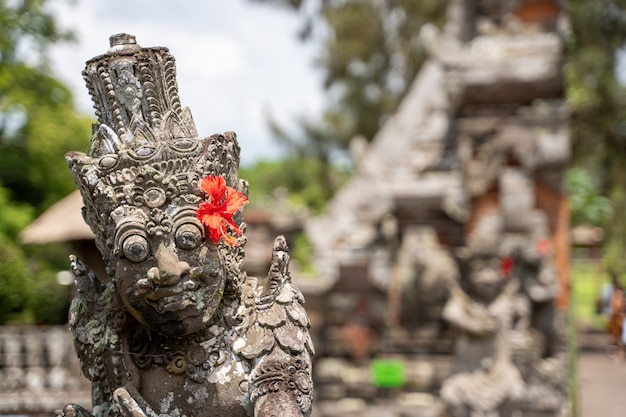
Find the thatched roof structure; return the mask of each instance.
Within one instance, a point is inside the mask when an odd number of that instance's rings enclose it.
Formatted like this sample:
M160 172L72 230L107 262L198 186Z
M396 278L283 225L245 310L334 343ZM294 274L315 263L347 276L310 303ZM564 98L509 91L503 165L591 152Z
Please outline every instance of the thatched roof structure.
M52 206L34 221L21 233L20 238L21 242L25 244L42 244L54 242L62 242L82 240L94 240L94 235L90 228L84 221L81 212L83 205L83 201L79 191L75 191Z

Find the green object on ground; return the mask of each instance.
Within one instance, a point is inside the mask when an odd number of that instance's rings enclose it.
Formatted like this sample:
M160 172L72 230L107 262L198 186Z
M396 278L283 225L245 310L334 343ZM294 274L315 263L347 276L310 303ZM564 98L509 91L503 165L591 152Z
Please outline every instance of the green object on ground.
M405 384L406 380L405 363L400 360L373 360L371 366L372 384L378 388L396 388L401 387Z

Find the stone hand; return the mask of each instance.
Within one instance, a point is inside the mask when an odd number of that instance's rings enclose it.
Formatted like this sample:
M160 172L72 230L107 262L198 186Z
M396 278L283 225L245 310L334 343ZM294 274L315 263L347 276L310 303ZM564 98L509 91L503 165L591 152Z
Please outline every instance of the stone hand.
M118 405L124 417L156 417L156 414L152 410L147 403L134 387L130 386L122 387L115 390L114 394L114 398Z
M82 407L78 405L73 404L69 404L62 409L58 409L54 411L55 417L93 417L92 414Z

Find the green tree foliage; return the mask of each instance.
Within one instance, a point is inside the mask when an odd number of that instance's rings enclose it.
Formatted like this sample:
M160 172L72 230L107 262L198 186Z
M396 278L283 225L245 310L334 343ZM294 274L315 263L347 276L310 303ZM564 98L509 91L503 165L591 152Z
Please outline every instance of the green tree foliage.
M28 279L29 275L26 258L23 253L14 243L4 236L0 234L0 323L6 323L14 318L25 310L28 300L30 288Z
M342 2L328 2L326 7L322 9L322 16L330 31L324 42L324 49L319 62L325 73L325 87L329 90L333 104L327 109L325 118L332 129L331 133L342 148L346 149L351 139L356 135L361 135L370 141L387 118L394 112L426 57L419 40L419 32L424 23L440 20L447 2L429 0L417 1L410 0L376 1L355 0Z
M598 188L589 172L581 168L577 167L571 169L567 172L566 181L567 188L570 199L571 225L582 225L603 226L612 214L612 208L611 201L606 197L599 194Z
M74 186L63 157L65 151L86 148L86 140L90 137L89 119L76 113L69 90L50 75L47 52L49 46L57 42L71 39L70 34L58 28L52 16L46 11L46 0L17 0L0 4L0 183L12 190L14 199L33 205L38 212L61 198L72 190Z
M57 275L59 271L69 270L68 255L71 251L70 244L55 244L36 245L27 247L25 251L28 261L29 272L31 277L28 281L29 285L24 311L19 319L23 322L33 322L45 324L61 324L66 323L70 298L71 287L58 284Z
M76 113L70 90L51 75L48 59L49 47L58 42L71 40L71 34L57 26L53 16L48 10L46 0L14 0L0 2L0 323L10 320L26 322L63 322L67 305L66 291L56 283L56 272L65 265L59 267L59 259L67 260L67 250L60 259L60 253L21 247L18 242L18 234L35 216L69 193L75 188L64 158L66 151L86 148L89 140L91 119Z
M61 260L67 263L68 248L63 245L47 245L39 247L28 248L26 253L10 239L0 234L0 324L9 323L27 324L32 323L57 324L65 323L67 319L67 311L69 299L69 288L59 285L56 278L57 271L67 269L67 265L60 265Z
M19 232L25 228L29 224L33 217L33 207L26 204L13 201L11 197L11 191L0 186L0 235L4 236L14 241L18 236Z
M350 142L358 134L370 141L388 117L395 111L424 60L426 56L419 39L420 29L425 22L441 22L447 2L438 0L319 0L251 0L256 2L276 5L289 8L300 13L303 18L301 36L303 40L319 42L321 46L316 64L324 74L324 84L329 100L320 120L304 117L299 120L299 133L288 132L273 122L272 127L276 136L292 150L292 155L299 157L313 157L318 163L316 180L323 184L325 197L331 196L338 185L324 174L329 172L337 154L345 156Z
M626 171L623 166L626 159L626 125L624 118L626 111L626 88L618 80L616 71L618 54L625 48L626 34L626 0L571 0L566 3L571 23L572 33L568 40L567 60L565 69L568 99L572 108L572 128L574 155L574 164L585 169L592 174L598 185L600 194L610 199L613 209L605 228L607 240L607 267L624 269L625 265L613 265L613 260L622 259L626 249L626 226L622 218L626 208L624 193L626 185ZM622 255L611 257L611 253Z
M371 139L387 118L394 112L425 59L426 54L419 40L420 29L426 22L442 22L447 2L438 0L346 0L342 1L324 0L252 0L258 2L280 5L305 14L301 36L306 40L314 39L321 44L317 65L324 74L324 86L328 93L330 103L321 121L315 122L324 126L323 133L327 136L324 140L346 150L350 141L356 134ZM314 142L322 139L305 133L305 137ZM314 5L319 3L319 9L310 12Z
M314 180L324 176L337 187L346 179L346 173L331 165L329 171L320 172L321 166L316 158L308 156L309 157L289 157L279 161L260 161L248 167L242 167L240 171L240 177L249 181L250 187L250 193L249 198L251 206L271 209L275 203L277 189L287 189L287 203L291 209L296 210L304 209L319 212L330 197L328 190L320 180Z

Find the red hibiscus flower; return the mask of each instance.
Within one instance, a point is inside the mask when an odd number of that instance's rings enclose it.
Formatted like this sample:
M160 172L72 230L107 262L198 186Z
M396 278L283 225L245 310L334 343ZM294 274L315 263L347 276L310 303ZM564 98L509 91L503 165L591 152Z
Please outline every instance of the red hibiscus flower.
M505 280L509 279L511 275L513 267L514 267L514 263L513 259L509 257L506 257L501 260L500 269L500 271L502 275Z
M228 233L229 229L238 236L241 235L241 231L237 225L233 222L233 215L243 206L248 203L247 197L242 193L226 185L224 177L211 175L204 178L201 182L201 187L208 195L208 201L201 202L196 212L198 218L208 231L209 237L212 241L216 243L223 237L225 244L232 245L236 244L236 237Z

